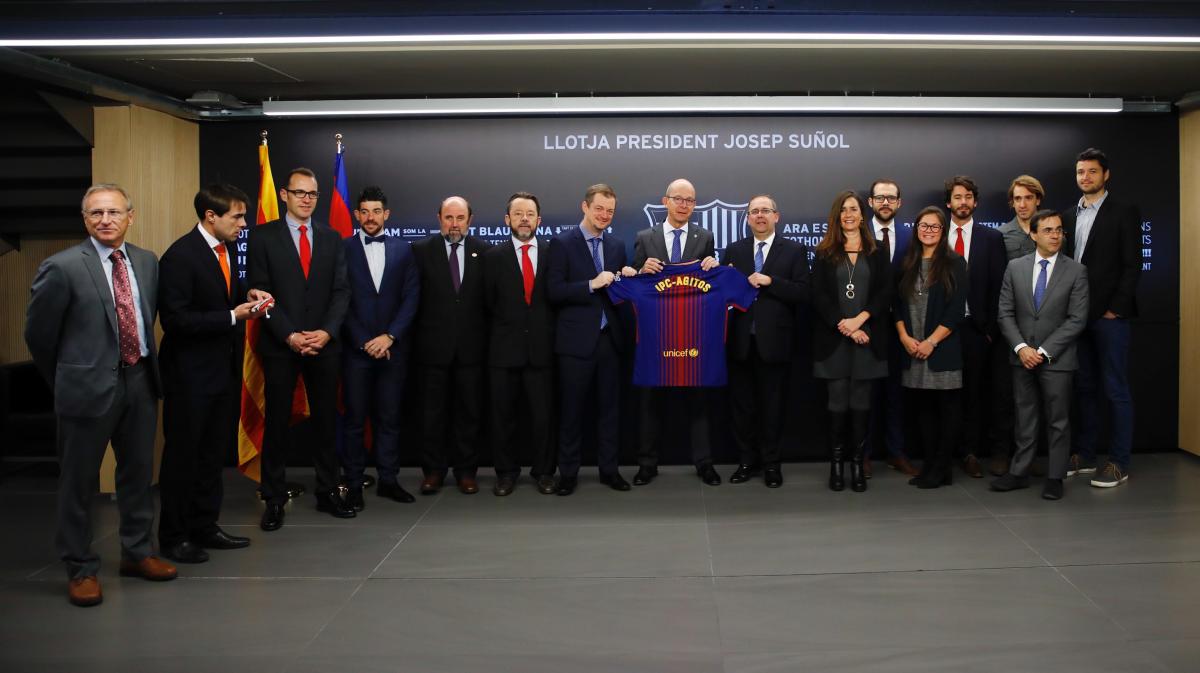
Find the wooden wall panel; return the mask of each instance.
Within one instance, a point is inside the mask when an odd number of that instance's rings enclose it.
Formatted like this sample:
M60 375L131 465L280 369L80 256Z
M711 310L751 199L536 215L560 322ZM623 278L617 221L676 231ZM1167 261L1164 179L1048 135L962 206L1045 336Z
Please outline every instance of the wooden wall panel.
M81 218L78 236L65 238L25 239L21 241L21 249L0 256L0 364L23 362L31 359L23 337L26 307L29 297L29 289L38 267L44 259L83 240L86 234Z
M1180 267L1179 400L1179 443L1181 448L1200 456L1200 267L1194 264L1182 263ZM1180 113L1180 214L1190 213L1200 195L1200 108ZM1200 254L1200 231L1195 222L1180 222L1180 260L1196 259Z

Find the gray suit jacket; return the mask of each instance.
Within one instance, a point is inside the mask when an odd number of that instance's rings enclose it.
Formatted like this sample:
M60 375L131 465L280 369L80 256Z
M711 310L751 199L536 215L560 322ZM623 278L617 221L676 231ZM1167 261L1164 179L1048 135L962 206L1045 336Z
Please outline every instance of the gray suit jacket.
M647 258L655 258L667 264L670 257L664 237L665 224L661 223L638 232L635 242L634 260L632 265L635 270L640 270ZM713 234L692 221L688 226L687 239L682 248L681 261L686 262L701 260L714 254L715 248Z
M1053 371L1072 371L1077 369L1076 342L1086 325L1089 303L1087 271L1084 266L1060 252L1048 284L1040 309L1035 310L1033 304L1033 274L1036 252L1010 261L1004 275L999 302L998 325L1010 349L1010 362L1019 366L1020 362L1013 349L1022 342L1036 349L1040 347L1052 357L1045 367Z
M34 361L54 393L56 415L95 418L103 415L111 408L118 380L120 361L115 303L94 245L89 237L80 244L49 257L40 266L31 287L24 336ZM143 334L149 354L147 359L156 397L160 396L157 354L153 334L157 303L158 262L153 253L126 243L126 249L137 281L143 318L149 337Z

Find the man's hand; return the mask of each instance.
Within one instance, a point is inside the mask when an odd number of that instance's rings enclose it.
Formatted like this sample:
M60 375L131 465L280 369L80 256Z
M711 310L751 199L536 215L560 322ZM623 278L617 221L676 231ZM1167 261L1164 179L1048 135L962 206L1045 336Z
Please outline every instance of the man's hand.
M620 274L625 277L631 277L637 275L637 270L630 266L625 266L620 270Z
M1110 310L1106 310L1102 317L1109 320L1114 319L1120 318L1121 316Z
M247 299L252 302L256 302L271 299L272 295L264 290L256 289L250 289L247 294Z
M390 336L386 334L382 334L366 342L362 348L370 357L377 359L390 359L390 348L394 342Z
M589 282L589 286L593 291L596 290L607 287L614 281L615 275L609 271L603 271L590 281Z
M860 329L853 331L849 336L857 345L866 345L870 343L870 338L868 334Z
M747 279L752 286L756 288L765 287L771 285L772 281L771 277L758 272L750 274Z
M304 331L296 333L289 337L289 343L295 339L300 339L300 348L297 352L305 356L317 355L331 339L330 335L323 330L314 330L312 331ZM292 350L297 350L294 346Z
M253 319L257 319L265 313L264 311L254 312L251 310L260 302L257 300L252 300L239 305L233 309L235 319L241 321Z
M718 261L714 256L708 256L701 261L701 271L708 271L720 265Z
M639 273L658 273L665 267L662 261L656 258L651 257L646 260Z
M301 332L292 332L285 340L287 345L296 353L302 355L306 355L311 354L311 350L307 345L305 338Z
M935 347L932 341L926 339L916 344L914 357L920 360L927 360L931 355Z
M1026 346L1018 352L1018 356L1023 366L1027 369L1032 370L1044 362L1044 357L1033 348Z

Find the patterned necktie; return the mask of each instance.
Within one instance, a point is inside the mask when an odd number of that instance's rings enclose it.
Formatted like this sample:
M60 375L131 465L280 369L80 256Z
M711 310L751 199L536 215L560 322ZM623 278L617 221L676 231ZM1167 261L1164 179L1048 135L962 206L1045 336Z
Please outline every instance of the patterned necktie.
M757 249L754 258L754 269L755 273L761 273L764 263L764 249L766 245L766 241L760 241L757 245Z
M531 305L535 278L535 274L530 255L531 244L525 244L521 246L522 256L521 264L525 299L527 305Z
M1033 297L1035 310L1040 310L1044 297L1047 285L1047 268L1050 260L1042 259L1039 263L1041 267L1037 278L1035 284Z
M311 260L311 246L307 234L307 227L303 225L298 226L299 236L299 253L300 263L306 280L309 275Z
M965 259L965 249L963 235L963 226L957 226L957 235L954 247L954 252Z
M231 274L228 259L227 249L224 243L218 243L214 248L217 254L220 267L224 278L228 297L231 289Z
M129 275L124 262L124 255L120 250L116 250L111 254L113 290L118 327L120 362L127 366L136 365L140 358L140 344L137 327L136 314Z
M683 233L683 229L676 229L671 232L675 237L672 243L672 247L669 259L670 263L680 263L682 256L681 236Z
M888 252L889 260L890 262L892 258L891 246L890 241L890 227L882 227L882 244L884 249Z
M450 243L449 265L452 284L455 293L459 292L462 280L457 252L460 243Z
M600 257L599 246L601 239L597 237L590 240L592 259L596 273L599 274L604 271L603 264ZM607 326L607 318L602 307L601 318L601 331Z

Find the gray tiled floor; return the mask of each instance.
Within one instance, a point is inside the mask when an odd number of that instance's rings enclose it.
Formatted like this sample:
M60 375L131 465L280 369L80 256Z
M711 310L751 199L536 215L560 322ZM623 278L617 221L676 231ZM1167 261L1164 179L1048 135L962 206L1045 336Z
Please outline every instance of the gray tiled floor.
M1006 494L988 492L986 480L959 478L951 488L920 492L882 468L865 495L824 490L822 465L786 465L784 488L770 491L757 482L705 488L688 468L668 468L653 485L612 493L587 473L573 498L540 496L526 480L510 498L495 499L485 476L481 495L463 496L452 490L402 506L369 496L367 511L352 521L338 521L314 511L310 496L290 505L284 530L263 534L253 484L229 472L224 526L255 541L249 550L215 553L208 564L182 568L181 580L163 585L116 577L115 506L98 497L95 518L96 547L103 556L104 605L84 611L67 605L62 572L53 552L54 480L17 476L0 485L0 671L314 672L319 671L635 671L639 672L914 671L1188 672L1200 670L1200 460L1184 454L1140 455L1130 484L1105 492L1074 480L1061 503L1040 501L1037 488Z

